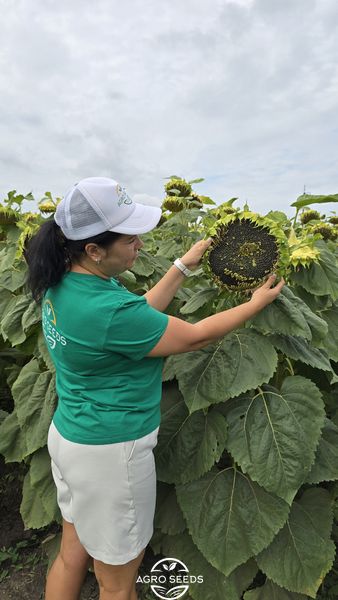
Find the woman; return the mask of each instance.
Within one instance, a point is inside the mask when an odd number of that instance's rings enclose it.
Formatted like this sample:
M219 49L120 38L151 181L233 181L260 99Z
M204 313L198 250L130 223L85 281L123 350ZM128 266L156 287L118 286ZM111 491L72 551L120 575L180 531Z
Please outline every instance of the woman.
M273 288L274 275L252 293L251 299L238 306L192 324L163 313L187 274L198 266L211 240L198 242L172 266L161 280L142 297L130 292L115 279L122 272L131 268L143 243L138 236L156 227L161 215L161 208L136 204L114 180L107 178L87 178L72 186L58 206L53 220L44 222L37 234L28 242L25 253L29 273L27 282L35 300L42 303L43 330L49 352L55 366L58 403L48 434L48 447L63 523L61 549L48 574L45 600L77 600L91 558L100 590L100 600L137 600L135 582L145 549L152 536L156 494L156 477L153 450L156 444L159 425L163 357L202 348L240 326L277 297L285 283L283 279Z

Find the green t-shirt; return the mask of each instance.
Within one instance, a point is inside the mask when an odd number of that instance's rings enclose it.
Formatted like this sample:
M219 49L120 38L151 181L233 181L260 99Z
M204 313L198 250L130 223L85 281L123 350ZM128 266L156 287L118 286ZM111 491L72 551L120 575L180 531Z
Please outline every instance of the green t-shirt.
M114 278L106 280L95 275L67 272L57 285L49 288L44 297L42 307L42 322L44 335L49 353L56 369L56 390L59 404L52 420L61 435L72 442L88 444L106 444L137 439L153 431L160 423L160 408L163 358L146 356L161 338L168 324L168 316L151 307L144 297L131 293Z

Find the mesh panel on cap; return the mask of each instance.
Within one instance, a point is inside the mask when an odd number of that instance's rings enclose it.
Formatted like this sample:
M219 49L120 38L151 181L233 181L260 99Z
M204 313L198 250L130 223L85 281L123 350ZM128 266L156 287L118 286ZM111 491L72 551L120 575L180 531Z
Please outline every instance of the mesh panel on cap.
M80 191L76 189L73 193L70 202L70 215L72 227L75 229L88 226L102 221L99 216L94 210Z

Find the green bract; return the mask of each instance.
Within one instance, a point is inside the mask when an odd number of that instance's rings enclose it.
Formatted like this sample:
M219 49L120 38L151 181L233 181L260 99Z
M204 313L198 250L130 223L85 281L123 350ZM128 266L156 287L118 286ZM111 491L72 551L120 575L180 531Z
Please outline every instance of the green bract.
M289 263L289 254L287 238L277 222L249 211L242 211L237 213L224 216L217 220L206 232L207 237L211 237L213 241L204 256L203 266L205 270L213 279L219 285L233 291L240 291L254 288L270 273L286 274Z

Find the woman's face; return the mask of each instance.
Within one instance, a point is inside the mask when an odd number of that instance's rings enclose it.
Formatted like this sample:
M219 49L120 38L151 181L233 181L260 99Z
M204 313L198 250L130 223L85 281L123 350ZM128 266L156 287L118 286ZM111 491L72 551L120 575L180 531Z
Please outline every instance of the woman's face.
M99 247L95 244L89 243L85 248L87 252L86 259L80 264L84 267L88 266L91 270L101 276L112 277L121 273L131 268L136 260L138 254L138 250L143 246L143 242L138 235L131 235L121 234L119 238L113 242L111 246L105 249ZM97 258L101 259L101 263L96 263Z

